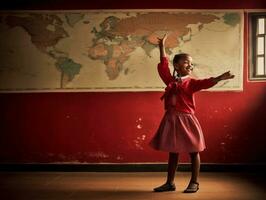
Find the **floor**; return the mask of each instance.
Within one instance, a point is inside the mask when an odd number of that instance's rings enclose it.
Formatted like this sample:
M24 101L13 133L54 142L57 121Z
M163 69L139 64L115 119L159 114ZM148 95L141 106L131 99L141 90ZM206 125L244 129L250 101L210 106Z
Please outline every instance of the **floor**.
M178 200L192 199L201 200L261 200L266 199L266 184L263 177L259 174L251 173L229 173L215 172L217 173L203 172L200 175L200 189L197 193L191 194L182 193L188 182L191 175L187 172L177 172L176 177L176 181L177 191L158 193L152 192L153 188L164 183L166 172L127 172L129 173L105 172L0 172L0 198L4 200L10 200L17 199L21 200L25 199L29 200L33 199L40 200L45 199L49 200L53 199L60 200L60 199L67 200L73 199L77 200L81 199L92 200L151 200L167 200L173 199Z

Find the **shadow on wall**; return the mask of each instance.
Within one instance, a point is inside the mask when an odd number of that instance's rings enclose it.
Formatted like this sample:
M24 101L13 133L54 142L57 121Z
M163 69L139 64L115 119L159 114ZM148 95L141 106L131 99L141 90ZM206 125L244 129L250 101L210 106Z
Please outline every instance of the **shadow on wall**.
M226 150L231 152L227 155L233 158L240 157L245 158L246 162L257 163L266 163L266 146L265 148L266 142L266 119L265 121L266 113L266 88L263 88L262 92L248 100L244 99L242 100L245 101L253 100L254 101L247 102L247 106L244 120L239 122L234 132L240 131L240 133L235 137L228 141L228 147L230 148ZM245 154L240 156L238 155L244 153Z

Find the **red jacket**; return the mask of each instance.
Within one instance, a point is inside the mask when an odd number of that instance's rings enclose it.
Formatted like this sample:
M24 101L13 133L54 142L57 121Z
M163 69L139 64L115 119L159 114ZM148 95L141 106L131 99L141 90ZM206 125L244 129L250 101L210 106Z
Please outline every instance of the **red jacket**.
M217 83L214 79L213 77L205 79L195 79L188 76L184 77L181 78L181 81L176 80L171 74L170 72L168 59L165 57L163 57L161 62L158 65L158 71L160 76L163 81L167 86L165 89L165 94L160 98L165 100L164 101L165 109L170 109L168 108L174 107L178 110L177 111L188 113L194 113L195 111L195 106L194 93L203 89L205 89L209 88L213 86Z

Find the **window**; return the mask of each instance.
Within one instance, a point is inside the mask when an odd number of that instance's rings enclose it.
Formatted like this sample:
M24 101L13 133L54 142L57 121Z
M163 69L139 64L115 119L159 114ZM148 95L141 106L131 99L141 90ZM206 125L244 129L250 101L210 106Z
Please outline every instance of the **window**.
M249 65L250 65L249 75L251 80L266 80L266 13L249 13L250 35L250 61Z

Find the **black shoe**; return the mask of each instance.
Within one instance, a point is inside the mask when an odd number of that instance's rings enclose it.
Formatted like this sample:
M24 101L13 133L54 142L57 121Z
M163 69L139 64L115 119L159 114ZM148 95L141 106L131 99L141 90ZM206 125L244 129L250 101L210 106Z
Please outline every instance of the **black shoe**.
M190 182L188 186L184 191L184 193L194 193L198 191L199 189L199 183L197 182Z
M174 182L173 184L167 183L166 183L162 185L153 189L155 191L153 192L158 192L171 191L175 191L176 188Z

